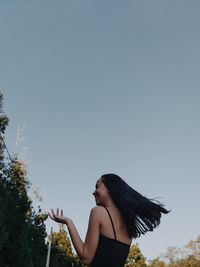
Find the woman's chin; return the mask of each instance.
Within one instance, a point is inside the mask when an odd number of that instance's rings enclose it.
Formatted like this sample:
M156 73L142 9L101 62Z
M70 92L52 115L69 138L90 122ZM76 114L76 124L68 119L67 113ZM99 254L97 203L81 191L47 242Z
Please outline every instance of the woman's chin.
M95 200L97 206L101 205L100 204L98 200Z

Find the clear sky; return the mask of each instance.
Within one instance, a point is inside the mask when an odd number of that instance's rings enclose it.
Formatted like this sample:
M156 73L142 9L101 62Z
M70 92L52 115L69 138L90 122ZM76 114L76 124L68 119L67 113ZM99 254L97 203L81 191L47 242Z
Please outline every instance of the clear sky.
M156 1L130 0L120 1L58 0L12 1L0 0L0 87L4 95L4 110L10 119L6 134L6 142L10 152L14 151L18 127L23 130L23 138L18 147L19 155L26 160L28 172L27 176L33 184L32 191L37 189L43 199L41 206L44 212L57 207L63 208L66 216L71 217L84 240L90 210L95 204L92 194L97 179L104 173L113 172L122 176L134 189L151 198L158 198L172 212L168 215L164 215L158 228L132 243L138 242L143 254L149 259L158 256L170 246L182 247L200 234L200 213L198 209L200 196L200 35L199 27L200 23L200 1L196 0L187 1L181 0ZM56 229L56 224L47 220L47 231L52 226Z

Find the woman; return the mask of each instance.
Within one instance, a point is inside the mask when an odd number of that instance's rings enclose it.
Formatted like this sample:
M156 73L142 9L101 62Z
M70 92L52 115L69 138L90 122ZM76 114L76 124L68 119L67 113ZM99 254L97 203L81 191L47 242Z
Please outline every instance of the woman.
M58 209L56 214L53 209L51 214L49 214L50 218L56 222L66 224L74 247L81 260L83 263L92 267L123 267L127 259L131 243L133 238L136 238L148 231L152 231L160 223L161 213L167 214L169 212L164 208L162 204L153 201L143 196L128 185L122 178L115 174L105 174L100 177L96 184L96 188L93 194L96 202L96 207L92 208L89 219L87 234L84 243L81 239L76 228L71 219L63 216L63 211Z

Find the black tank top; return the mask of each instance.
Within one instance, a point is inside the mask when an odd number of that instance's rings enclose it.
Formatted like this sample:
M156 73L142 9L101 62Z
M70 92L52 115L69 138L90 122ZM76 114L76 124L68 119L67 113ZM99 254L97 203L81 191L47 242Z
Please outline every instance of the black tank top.
M105 208L107 211L111 221L115 239L109 238L101 234L99 236L99 241L96 253L92 262L89 267L124 267L127 258L129 253L130 245L117 240L114 225L110 214L107 208Z

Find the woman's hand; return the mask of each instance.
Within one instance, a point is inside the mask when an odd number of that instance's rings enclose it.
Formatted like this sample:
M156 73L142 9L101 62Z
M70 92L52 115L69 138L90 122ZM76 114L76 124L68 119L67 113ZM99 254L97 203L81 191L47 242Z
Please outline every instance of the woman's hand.
M60 212L58 208L57 209L56 214L53 209L51 209L51 213L48 213L49 217L56 222L60 223L67 224L67 222L69 219L63 216L63 212L62 208Z

